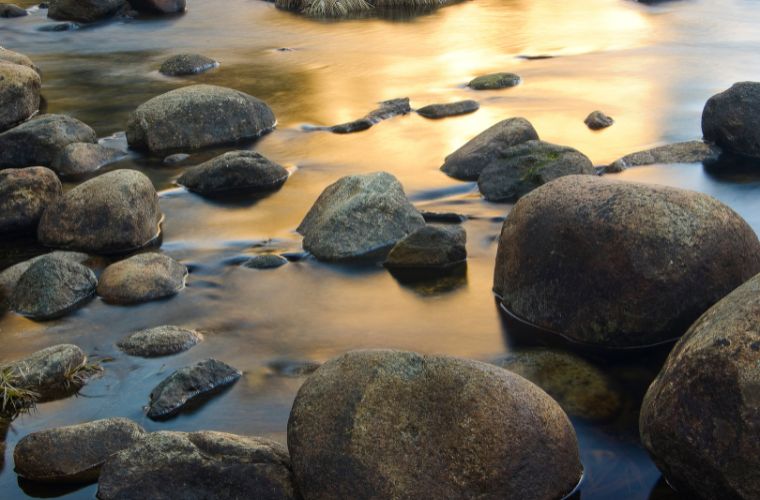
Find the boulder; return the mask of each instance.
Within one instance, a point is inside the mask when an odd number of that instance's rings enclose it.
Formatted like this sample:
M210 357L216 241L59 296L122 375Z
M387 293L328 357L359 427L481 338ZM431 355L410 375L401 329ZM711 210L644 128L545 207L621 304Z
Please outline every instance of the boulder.
M97 495L99 500L113 500L135 498L148 498L156 500L187 499L210 499L227 500L247 498L262 500L295 500L300 498L294 487L289 457L282 445L264 438L239 436L225 433L208 431L187 433L161 431L149 434L137 444L115 454L107 460L101 471Z
M206 359L191 366L179 369L166 378L151 391L147 416L154 420L166 419L177 414L192 400L203 397L208 397L223 388L234 383L241 377L242 373L233 367L215 359Z
M227 144L256 138L272 130L276 123L274 113L263 101L237 90L209 85L191 85L162 94L142 104L132 114L125 129L130 147L153 153L166 153L175 150L192 150L210 146Z
M401 185L395 177L384 172L363 175L345 176L326 188L319 197L297 229L304 237L303 247L320 260L333 261L365 259L382 259L396 242L425 224L423 217L408 201Z
M118 342L119 349L132 356L151 357L167 356L188 350L203 340L203 335L197 331L170 325L166 325L137 331Z
M96 253L122 253L144 247L159 236L162 217L157 194L152 183L144 174L133 170L116 170L91 179L67 192L44 211L38 230L38 240L48 246L80 250Z
M520 76L512 73L497 73L485 75L477 77L469 82L468 86L474 90L493 90L507 88L517 86L521 81Z
M441 170L448 175L457 179L471 181L477 180L484 168L494 159L499 157L503 152L516 145L532 140L538 140L538 134L530 123L525 118L511 118L499 122L472 139L453 153L447 156Z
M68 145L56 156L51 164L50 168L56 172L60 177L75 177L85 175L93 172L105 165L125 156L124 152L98 144L86 143L73 143Z
M733 85L727 90L711 97L705 105L702 116L702 129L705 141L712 143L730 152L752 157L760 157L760 82L740 82Z
M184 12L186 7L186 0L129 0L130 5L135 9L141 12L157 13L162 14L175 14Z
M674 347L660 373L649 388L643 402L639 425L642 442L669 483L686 498L714 499L718 498L747 499L760 498L760 330L760 274L732 292L711 308L697 321Z
M478 179L478 186L486 200L496 202L513 202L538 187L562 176L578 174L592 175L595 171L593 165L588 157L573 148L551 144L541 141L529 141L505 150L486 165Z
M612 173L620 172L630 167L658 164L685 163L700 163L708 160L715 159L720 155L720 149L712 145L707 144L702 141L688 141L679 143L665 145L629 154L615 161L605 168L605 172Z
M27 119L39 110L40 96L41 80L39 74L31 68L18 64L0 62L0 131L3 131ZM0 159L6 154L0 153ZM16 166L26 166L24 165L12 165Z
M49 0L48 9L48 17L52 19L88 23L98 21L112 16L126 7L126 0Z
M130 304L149 301L172 296L176 294L185 287L185 280L188 274L187 268L169 256L157 253L142 253L108 266L101 275L97 290L98 295L107 302L119 304Z
M572 425L558 404L539 388L514 373L480 362L404 352L379 350L350 352L327 362L307 378L297 393L288 422L288 446L298 487L308 499L470 498L489 499L520 498L550 499L565 497L581 480L582 470L576 437Z
M459 226L425 226L410 234L394 245L383 265L392 269L445 269L462 263L467 259L466 242L466 232Z
M610 117L602 112L597 110L592 112L588 115L584 121L587 127L592 130L599 130L610 127L614 124L614 120Z
M0 63L7 63L16 64L28 67L32 69L40 75L40 71L39 69L28 56L0 47Z
M46 256L55 257L81 264L88 264L91 259L89 255L83 253L62 251L56 251L45 254L20 262L9 267L0 272L0 297L10 297L18 282L21 277L29 268L34 263Z
M225 153L199 165L188 169L180 176L177 182L192 191L207 196L221 196L227 194L252 194L277 190L284 184L289 175L287 170L256 152L244 150Z
M264 254L253 256L243 263L243 267L254 269L271 269L278 268L288 263L286 258L279 255L271 254Z
M28 16L28 12L24 9L14 4L0 3L0 18L13 18Z
M760 271L760 243L749 225L727 206L704 194L669 187L615 181L593 176L566 176L548 183L520 199L509 214L503 225L496 260L494 291L501 296L504 307L517 316L539 327L562 335L574 341L612 348L641 347L678 338L698 316L736 287Z
M0 168L17 168L29 166L50 166L57 155L69 144L82 142L91 143L96 143L96 134L90 127L78 120L64 115L42 115L15 127L0 134Z
M459 102L440 104L433 104L425 106L417 110L418 114L426 118L432 119L436 119L472 113L479 109L478 101L470 100L457 101Z
M54 172L44 167L28 167L30 168L0 170L0 234L11 232L34 232L44 209L59 197L62 191L62 185Z
M33 263L19 279L8 301L10 308L15 312L35 320L47 320L61 317L78 308L93 297L97 284L97 280L94 273L88 268L75 262L54 256L44 256Z
M218 62L207 57L197 54L179 54L170 57L161 64L159 72L168 76L184 76L202 73L218 66ZM184 10L184 0L182 2Z
M29 434L18 442L13 453L16 473L24 479L43 482L70 483L82 483L93 482L97 480L102 466L106 459L115 453L134 445L146 435L143 428L129 419L121 418L110 418L80 424L50 429Z

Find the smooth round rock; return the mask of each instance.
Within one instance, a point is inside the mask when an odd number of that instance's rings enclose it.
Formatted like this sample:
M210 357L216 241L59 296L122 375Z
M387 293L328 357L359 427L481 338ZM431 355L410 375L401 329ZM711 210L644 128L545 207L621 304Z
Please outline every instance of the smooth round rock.
M41 81L39 74L29 67L17 64L0 62L0 131L5 130L29 118L39 110Z
M0 47L0 63L4 62L7 63L16 64L28 67L32 69L40 75L40 71L36 64L27 56L23 54L16 52Z
M69 344L62 344L40 350L25 358L2 366L2 370L6 372L15 387L34 392L36 402L53 400L70 394L82 386L86 382L85 378L75 376L87 364L87 356L79 347Z
M522 498L561 499L573 490L581 478L582 470L575 433L567 417L557 403L535 385L509 371L480 362L404 352L379 350L349 352L322 365L303 383L295 399L288 423L288 446L298 487L306 499L472 498L487 499Z
M107 460L101 471L97 494L99 500L111 500L141 498L160 500L183 499L208 499L227 500L247 498L261 500L295 500L300 498L294 486L290 463L287 452L282 445L264 438L239 436L225 433L208 431L187 433L161 431L149 434L135 446L119 452Z
M142 253L108 266L101 275L97 290L98 295L105 301L118 304L129 304L150 301L175 295L185 287L185 282L188 272L186 267L168 256L157 253Z
M168 76L184 76L202 73L218 66L218 62L207 57L197 54L179 54L170 57L162 63L159 72Z
M740 82L733 85L727 90L711 97L705 105L702 115L702 129L705 141L713 143L726 150L731 152L756 158L760 157L760 82Z
M130 0L129 2L132 7L140 12L144 12L164 14L177 14L185 11L186 5L186 0Z
M286 258L279 255L271 254L265 254L261 255L257 255L252 257L243 263L243 267L254 269L273 269L278 268L288 263Z
M86 181L66 193L44 211L38 229L38 239L47 246L79 250L101 254L122 253L144 247L159 235L162 217L157 194L151 181L142 173L132 170L115 170Z
M669 483L686 498L718 499L760 499L760 357L760 274L731 293L706 312L689 330L672 350L662 370L650 387L643 401L639 425L642 442Z
M72 21L88 23L107 18L112 16L125 7L126 3L125 0L49 0L48 7L48 17L52 19Z
M600 111L597 110L590 113L586 118L584 122L589 129L594 130L599 130L610 127L614 124L614 119Z
M62 177L75 177L85 175L94 172L103 166L120 158L126 155L124 152L98 144L86 143L74 143L66 146L56 157L53 161L50 168Z
M426 226L417 230L401 240L392 248L383 265L393 269L443 269L460 264L467 259L466 244L466 233L460 226L449 227L445 226Z
M207 196L222 196L226 194L248 194L272 191L279 189L285 182L289 175L287 170L258 153L246 150L225 153L199 165L188 169L180 176L177 182L192 191Z
M132 356L151 357L167 356L188 350L203 340L203 335L197 331L170 325L166 325L137 331L118 342L119 349Z
M512 73L497 73L485 75L477 77L469 82L468 86L474 90L493 90L507 88L517 86L521 81L520 76Z
M525 118L511 118L499 122L472 139L453 153L447 156L441 170L448 175L457 179L471 181L477 180L484 168L492 161L500 157L503 152L516 145L532 140L538 140L538 134L530 123Z
M32 167L21 169L10 169L0 170L0 234L12 232L34 232L45 208L58 198L62 193L62 185L54 172L44 167Z
M209 146L233 143L258 137L272 130L276 123L274 113L263 101L242 92L228 88L209 85L193 85L171 91L156 97L139 106L131 115L126 128L127 139L131 148L156 153L165 153L174 150L193 150Z
M562 335L574 341L612 348L638 347L661 343L678 337L707 309L739 285L760 271L760 242L748 224L730 208L713 198L703 194L669 187L614 181L592 176L566 176L548 183L520 199L506 218L501 233L495 268L494 291L501 296L503 305L515 315L539 327Z
M480 106L478 102L473 100L465 100L452 103L434 104L425 106L417 110L419 115L429 119L439 119L452 116L457 116L472 113L478 110Z
M591 160L580 152L570 147L556 145L540 141L528 141L510 148L489 162L478 178L478 187L486 200L494 202L514 202L524 195L538 187L562 176L579 174L584 175L591 175L595 172Z
M45 254L20 262L9 267L0 272L0 296L10 297L18 282L22 275L28 270L31 265L44 257L54 257L63 259L85 265L89 264L91 257L86 254L77 252L59 251L56 251Z
M14 4L0 3L0 18L13 18L28 16L28 12L24 9Z
M74 425L54 428L29 434L17 443L13 454L16 474L25 479L33 481L61 483L84 483L96 481L105 460L113 454L134 445L147 434L142 427L127 418L110 418Z

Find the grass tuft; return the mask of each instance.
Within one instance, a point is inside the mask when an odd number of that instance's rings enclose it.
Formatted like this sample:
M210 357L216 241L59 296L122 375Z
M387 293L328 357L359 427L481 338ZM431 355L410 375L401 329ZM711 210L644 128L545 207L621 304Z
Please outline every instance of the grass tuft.
M78 389L85 385L88 379L103 372L103 369L101 365L97 363L86 363L76 366L68 366L64 371L64 384L67 390L70 389Z
M326 18L337 18L350 16L352 14L370 10L373 8L371 4L364 0L305 0L302 13L308 16Z
M12 419L23 413L28 412L34 409L39 398L39 394L33 391L25 389L19 386L19 376L12 367L8 367L0 369L0 416Z

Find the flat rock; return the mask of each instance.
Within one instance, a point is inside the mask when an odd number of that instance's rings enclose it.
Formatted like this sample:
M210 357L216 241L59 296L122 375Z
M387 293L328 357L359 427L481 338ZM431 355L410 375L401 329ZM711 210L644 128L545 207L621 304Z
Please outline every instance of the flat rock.
M614 124L614 120L612 118L600 111L597 110L590 113L586 118L584 122L589 129L594 130L599 130L610 127Z
M185 499L210 499L227 500L247 498L261 500L295 500L300 498L294 485L289 457L283 446L265 438L239 436L225 433L208 431L187 433L161 431L149 434L135 446L117 453L107 460L102 469L98 486L97 498L104 500L147 498L158 500Z
M436 119L472 113L479 109L478 101L470 100L457 101L459 102L440 104L433 104L425 106L417 110L418 114L426 118L432 119Z
M702 129L705 141L713 143L729 152L756 158L760 158L760 82L740 82L733 85L727 90L711 97L704 106L702 117Z
M501 72L477 77L469 82L468 86L474 90L493 90L507 88L517 86L521 81L520 76L512 73Z
M516 145L532 140L538 140L538 134L530 123L525 118L511 118L498 122L469 141L453 153L447 156L441 170L448 175L457 179L471 181L477 180L484 168L494 159L499 157L506 150Z
M69 144L82 142L91 143L96 143L96 134L90 127L78 120L64 115L57 115L51 114L37 117L0 134L0 168L18 168L30 166L50 166L57 155Z
M27 119L39 110L40 96L41 80L39 74L31 68L18 64L0 62L0 131L6 130ZM0 152L0 158L4 155ZM12 165L16 166L26 166L24 165Z
M271 254L265 254L261 255L257 255L250 258L243 263L243 267L254 269L271 269L278 268L288 263L286 258L279 255Z
M40 75L40 71L36 64L27 56L23 54L16 52L0 47L0 62L22 65L28 67L32 69Z
M175 14L184 12L186 8L186 0L130 0L129 2L132 7L140 12L144 12L164 14Z
M146 434L143 428L129 419L121 418L110 418L76 425L54 428L29 434L20 440L14 450L15 471L19 476L32 481L63 483L84 483L97 481L101 467L108 457L139 442Z
M241 377L242 372L220 361L213 359L206 359L188 367L182 368L174 372L151 391L147 416L154 420L165 419L177 414L192 400L200 397L209 396L224 387L234 383Z
M478 186L486 200L496 202L513 202L538 187L562 176L578 174L592 175L595 171L590 159L580 152L572 148L539 141L528 141L505 150L486 165L478 179Z
M124 8L126 4L126 0L49 0L48 5L48 17L52 19L88 23L111 17Z
M167 255L156 253L142 253L108 266L101 275L97 290L98 295L107 302L119 304L130 304L149 301L172 296L176 294L185 287L185 282L188 272L187 268Z
M203 340L203 335L197 331L170 325L166 325L137 331L118 342L119 349L132 356L149 357L156 357L176 354L188 350Z
M85 175L93 172L105 165L125 156L124 152L98 144L86 143L73 143L66 146L55 158L49 167L62 177L75 177Z
M467 259L466 244L466 232L459 226L448 227L444 226L425 226L410 234L394 245L383 265L393 269L443 269L463 263Z
M327 129L333 132L340 134L352 133L365 130L382 121L393 117L407 114L411 112L411 108L409 98L398 98L380 102L380 106L363 117L353 121L333 126Z
M12 232L34 232L45 208L58 198L62 192L62 186L54 172L44 167L28 167L30 168L0 170L0 234Z
M288 172L285 168L256 152L244 150L225 153L199 165L188 169L180 176L177 182L192 191L207 196L222 196L226 194L252 194L277 190L284 184L288 177Z
M13 18L28 16L28 12L24 9L14 4L0 3L0 18Z
M286 377L306 377L312 373L321 366L321 363L310 360L284 359L276 359L267 363L267 367L276 375Z
M193 85L170 91L156 97L139 106L131 115L126 128L127 139L131 148L156 153L165 153L174 150L193 150L209 146L228 144L256 138L272 130L276 123L274 113L263 101L242 92L228 88L209 85Z
M184 76L202 73L218 66L218 62L207 57L197 54L179 54L170 57L161 64L159 72L168 76Z
M720 153L719 148L708 144L702 141L689 141L665 145L629 154L617 160L605 168L605 172L612 173L620 172L630 167L658 164L685 163L700 163L708 160L717 158Z

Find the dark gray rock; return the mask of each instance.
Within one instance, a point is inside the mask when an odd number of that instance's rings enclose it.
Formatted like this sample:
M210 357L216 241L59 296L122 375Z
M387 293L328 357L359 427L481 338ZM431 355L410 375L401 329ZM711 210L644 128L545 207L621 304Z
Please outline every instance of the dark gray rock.
M333 132L340 134L352 133L365 130L382 121L393 117L407 114L411 112L409 98L398 98L381 102L379 107L369 113L364 117L353 121L333 126L327 129Z
M584 121L588 128L592 130L599 130L610 127L614 124L614 120L612 118L600 111L597 110L590 113Z
M151 181L142 173L132 170L115 170L86 181L66 193L44 211L38 230L38 240L48 246L81 250L94 253L123 253L143 247L158 237L160 230L159 225L163 217L159 206L157 194Z
M119 341L117 345L122 351L132 356L151 357L167 356L185 351L193 347L203 340L203 335L197 331L170 325L165 325L138 331Z
M457 101L459 102L440 104L434 104L425 106L417 110L418 114L426 118L433 119L438 119L452 116L456 116L476 112L479 108L478 101L470 100Z
M19 53L0 47L0 63L7 63L16 64L28 67L32 69L40 75L40 71L36 64L27 56L23 54Z
M54 172L44 167L30 167L22 169L10 169L0 170L0 234L12 232L34 232L45 208L58 198L61 194L62 188L61 184Z
M14 4L0 3L0 18L13 18L28 16L28 12L24 9Z
M59 258L80 264L89 264L91 259L89 255L83 253L62 251L55 251L47 254L44 254L16 264L7 268L0 272L0 304L2 301L1 297L9 298L21 277L29 268L34 263L42 258L47 256Z
M151 391L147 416L154 420L165 419L177 414L192 400L204 396L209 396L220 389L237 381L241 377L242 372L220 361L213 359L208 359L199 362L189 367L182 368L174 372Z
M590 159L575 149L539 141L528 141L503 151L487 164L478 179L478 186L485 199L494 202L513 202L538 187L562 176L578 174L592 175L595 171Z
M188 274L187 268L167 255L156 253L142 253L108 266L101 275L97 290L98 295L107 302L119 304L130 304L159 299L175 295L185 287L185 280Z
M88 23L111 17L126 6L126 0L50 0L48 7L48 17L52 19Z
M66 146L55 158L49 167L62 177L75 177L91 173L105 165L126 156L125 152L97 144L87 143L73 143Z
M4 131L29 118L39 110L41 81L39 74L31 68L23 65L0 61L0 131ZM0 159L5 155L0 151ZM8 166L27 166L25 165L4 165Z
M521 78L517 75L512 73L503 73L497 73L485 75L477 77L468 83L469 87L475 90L493 90L507 88L516 86L521 82Z
M387 173L381 172L365 175L345 176L326 188L322 193L299 226L297 231L304 236L303 247L320 260L333 261L365 259L382 259L396 242L425 224L423 218L407 199L402 186L395 177Z
M462 214L451 212L442 212L420 211L423 217L427 223L451 223L458 224L466 221L468 218L467 216Z
M97 495L100 500L119 500L143 498L158 500L186 499L191 500L211 499L228 500L248 498L259 500L295 500L299 498L293 480L289 457L283 445L264 438L239 436L220 432L205 431L189 433L169 432L152 432L134 446L116 454L107 460L101 471Z
M184 12L186 7L186 0L130 0L130 5L137 10L141 12L157 13L162 14L175 14Z
M16 474L25 479L34 481L62 483L84 483L96 481L105 460L115 453L134 445L142 439L146 434L143 428L132 421L124 418L111 418L74 425L54 428L29 434L20 440L16 446L13 454Z
M466 244L466 232L459 226L448 227L442 226L425 226L410 234L394 245L383 265L392 269L443 269L463 263L467 259Z
M218 66L218 62L207 57L197 54L179 54L170 57L162 63L159 72L168 76L184 76L202 73Z
M74 22L62 22L60 23L46 24L39 27L37 31L44 32L57 32L72 31L77 30L82 26L78 23Z
M497 499L512 498L562 498L574 489L583 474L573 426L558 404L536 386L513 373L485 363L405 352L377 350L349 352L322 365L301 386L294 402L288 423L288 446L298 487L310 499L360 498L364 499L461 498Z
M176 165L181 163L190 158L190 155L185 153L177 153L165 157L162 162L167 165Z
M271 254L264 254L258 255L252 257L243 263L243 267L254 269L271 269L278 268L288 263L286 258L279 255Z
M625 156L617 160L605 168L605 172L614 173L620 172L630 167L657 164L686 163L700 163L708 160L715 159L719 156L720 152L719 148L705 143L701 141L689 141L678 143L665 145L633 153Z
M69 144L82 142L89 143L96 143L96 134L90 127L78 120L64 115L42 115L0 134L0 168L18 168L30 166L50 166L57 155Z
M227 88L209 85L193 85L171 91L156 97L139 106L132 114L126 128L127 139L131 148L156 153L163 153L175 150L192 150L215 145L227 144L258 137L272 130L275 126L276 120L273 112L263 101L242 92Z
M748 224L727 206L704 194L668 187L615 181L593 176L566 176L540 187L519 200L507 217L502 228L496 260L494 291L501 296L507 310L537 326L580 342L611 348L640 347L667 341L682 335L691 323L719 299L760 271L760 242Z
M494 159L499 157L503 152L516 145L532 140L538 140L538 134L530 123L525 118L511 118L499 122L472 139L453 153L447 156L441 170L448 175L457 179L471 181L477 180L484 168Z
M728 151L752 157L760 157L760 82L740 82L733 85L727 90L711 97L705 105L702 116L702 129L705 141L712 143Z
M199 165L188 169L180 176L177 182L192 191L207 196L222 196L226 194L252 194L277 190L284 184L289 175L287 170L256 152L244 150L225 153Z

